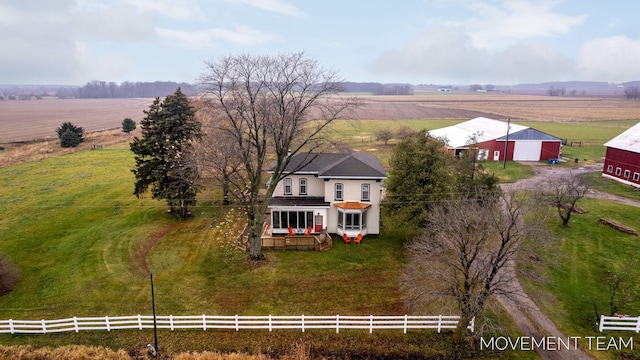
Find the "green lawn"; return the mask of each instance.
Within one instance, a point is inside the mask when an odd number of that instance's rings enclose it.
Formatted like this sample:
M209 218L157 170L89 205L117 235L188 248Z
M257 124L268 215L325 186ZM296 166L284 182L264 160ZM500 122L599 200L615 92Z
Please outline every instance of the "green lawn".
M549 225L556 236L548 248L540 248L535 244L530 244L538 249L536 258L521 259L520 265L529 275L521 277L527 291L567 336L593 336L628 337L636 334L625 332L610 332L605 334L597 332L596 319L596 307L600 314L609 315L609 306L607 280L607 270L637 274L637 255L640 251L640 243L637 237L625 234L599 223L598 218L606 217L640 230L640 208L626 206L593 199L582 199L579 204L589 212L585 214L573 214L568 227L562 227L559 217L555 216ZM620 311L636 316L640 307L640 298L625 305ZM630 277L624 287L638 287L638 277ZM615 354L599 353L598 356L606 358ZM531 275L532 268L535 275ZM636 336L636 342L640 339Z
M116 316L152 313L148 270L154 273L157 314L190 315L267 315L404 314L403 297L398 285L398 275L403 265L403 245L407 236L400 231L389 232L379 237L367 237L360 246L335 240L333 249L326 252L266 252L268 262L258 265L248 263L246 254L233 246L245 222L243 213L236 208L222 206L211 198L216 196L215 191L204 191L191 219L184 222L167 213L163 203L146 198L140 200L133 197L133 156L124 144L96 151L87 151L0 169L0 202L5 210L0 222L0 248L20 269L21 279L14 292L0 298L0 319L56 319L77 316ZM162 347L175 351L206 350L287 353L296 342L303 341L317 352L342 357L348 353L383 354L392 357L447 356L450 335L429 331L412 332L404 337L401 332L383 331L370 335L365 331L336 332L319 330L302 334L298 331L262 332L189 331L161 332ZM110 333L101 332L71 333L42 336L0 336L2 344L60 345L72 343L130 349L142 348L151 340L149 331L118 331ZM509 355L484 353L489 358Z

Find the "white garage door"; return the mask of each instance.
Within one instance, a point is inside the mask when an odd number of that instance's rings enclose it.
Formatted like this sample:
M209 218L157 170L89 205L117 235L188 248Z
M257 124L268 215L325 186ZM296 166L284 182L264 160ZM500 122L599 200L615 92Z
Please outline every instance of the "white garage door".
M515 144L514 151L513 160L520 161L539 161L542 146L542 142L538 141L516 141Z

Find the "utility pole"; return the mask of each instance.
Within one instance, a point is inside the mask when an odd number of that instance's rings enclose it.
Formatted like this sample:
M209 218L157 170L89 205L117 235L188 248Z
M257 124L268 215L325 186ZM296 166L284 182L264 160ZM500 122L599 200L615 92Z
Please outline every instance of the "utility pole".
M504 154L503 169L507 168L506 167L507 158L508 146L509 137L510 125L510 117L508 120L507 128L507 132L506 137Z
M154 327L154 348L152 352L152 357L157 357L158 351L157 329L156 313L154 288L153 275L154 274L150 273L151 288L152 302L153 315Z

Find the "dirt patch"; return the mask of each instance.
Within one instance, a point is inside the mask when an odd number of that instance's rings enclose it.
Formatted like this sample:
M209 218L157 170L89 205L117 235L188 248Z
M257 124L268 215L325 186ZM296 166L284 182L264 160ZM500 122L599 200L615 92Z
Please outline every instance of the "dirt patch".
M150 269L149 264L147 259L150 252L157 243L169 232L175 228L179 224L171 224L149 235L145 241L139 245L134 254L133 262L134 268L136 273L150 274Z

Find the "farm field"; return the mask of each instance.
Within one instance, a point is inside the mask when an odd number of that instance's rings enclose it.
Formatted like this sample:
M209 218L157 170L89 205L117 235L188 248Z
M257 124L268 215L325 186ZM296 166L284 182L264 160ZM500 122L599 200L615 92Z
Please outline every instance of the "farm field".
M128 117L139 123L144 116L143 112L151 103L153 99L47 99L41 100L0 101L0 125L4 130L0 134L0 144L15 142L30 141L36 139L56 138L55 129L65 122L69 121L84 128L88 132L110 129L120 128L123 119Z
M481 116L499 119L511 119L518 122L583 122L640 119L640 101L606 98L571 98L527 95L491 94L455 94L442 94L406 96L358 96L365 106L356 110L350 118L361 120L416 120L433 119L466 120ZM3 131L0 135L0 144L28 141L39 139L56 138L55 130L62 122L70 121L91 131L119 128L123 119L129 117L138 122L144 117L143 111L151 104L152 99L49 99L45 100L0 101L0 123L3 127Z

